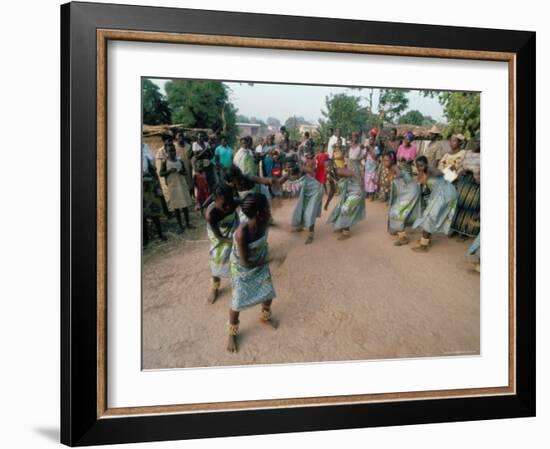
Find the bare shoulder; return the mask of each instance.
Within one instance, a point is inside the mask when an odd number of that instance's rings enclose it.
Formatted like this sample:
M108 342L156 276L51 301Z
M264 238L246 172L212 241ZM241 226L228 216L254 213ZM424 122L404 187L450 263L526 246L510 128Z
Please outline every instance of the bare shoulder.
M217 209L215 208L215 204L216 203L212 202L207 207L205 214L206 221L210 223L214 221L217 221Z

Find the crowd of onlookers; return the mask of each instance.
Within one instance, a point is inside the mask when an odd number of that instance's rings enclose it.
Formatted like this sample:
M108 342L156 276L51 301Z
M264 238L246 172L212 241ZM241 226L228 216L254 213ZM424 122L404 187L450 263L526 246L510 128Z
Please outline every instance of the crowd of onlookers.
M237 148L232 147L225 136L219 134L207 135L201 131L192 139L181 129L173 129L162 134L163 146L154 152L147 145L143 144L143 169L144 243L148 242L147 219L151 219L161 239L165 239L160 220L161 215L176 219L181 233L192 226L189 216L191 209L201 211L217 185L231 167L237 165L244 174L270 178L290 177L298 166L308 166L316 179L326 188L328 162L337 168L346 167L354 171L363 183L366 196L370 201L378 200L386 203L390 198L393 182L393 166L407 161L415 171L414 161L420 156L425 157L428 165L441 171L448 182L453 183L460 199L452 231L467 237L475 237L479 232L479 198L480 166L479 139L470 139L467 150L464 136L458 132L447 141L442 139L441 131L434 126L427 139L419 139L409 131L400 136L395 128L381 131L374 127L364 135L356 132L344 137L339 129L330 129L327 138L322 142L318 135L313 136L306 131L299 141L290 139L288 131L283 125L278 133L256 138L249 136L240 137ZM270 189L271 196L290 197L297 195L294 182L285 182L280 189ZM252 166L239 166L241 152L254 153ZM477 185L477 192L473 199L470 190ZM468 203L461 213L461 201Z

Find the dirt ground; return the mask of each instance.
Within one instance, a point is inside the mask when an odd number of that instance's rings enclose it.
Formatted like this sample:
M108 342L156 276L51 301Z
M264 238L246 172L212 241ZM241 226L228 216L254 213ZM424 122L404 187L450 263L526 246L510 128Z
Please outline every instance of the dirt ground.
M465 255L471 240L464 242L435 235L430 253L418 254L409 249L416 243L403 247L393 247L393 238L386 231L386 208L385 204L367 202L367 219L352 229L352 239L338 242L331 225L325 224L329 212L324 211L317 223L316 239L312 245L304 245L306 233L290 233L289 221L296 200L282 200L273 206L274 224L269 234L270 251L276 256L286 256L283 263L272 263L271 268L277 297L273 302L273 314L281 321L277 331L259 322L260 306L241 312L238 355L225 352L227 320L231 297L230 281L223 279L221 296L213 306L206 303L209 286L208 244L204 226L195 215L193 221L199 228L191 233L171 237L167 243L155 243L144 251L143 308L143 369L283 363L478 354L480 347L480 275L471 271ZM419 232L411 235L417 241Z

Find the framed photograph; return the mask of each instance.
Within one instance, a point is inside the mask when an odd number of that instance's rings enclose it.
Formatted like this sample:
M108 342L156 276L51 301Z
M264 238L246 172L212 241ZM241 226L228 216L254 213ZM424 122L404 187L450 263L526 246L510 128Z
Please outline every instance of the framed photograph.
M71 2L61 7L62 117L61 441L73 446L535 416L535 36L532 32Z

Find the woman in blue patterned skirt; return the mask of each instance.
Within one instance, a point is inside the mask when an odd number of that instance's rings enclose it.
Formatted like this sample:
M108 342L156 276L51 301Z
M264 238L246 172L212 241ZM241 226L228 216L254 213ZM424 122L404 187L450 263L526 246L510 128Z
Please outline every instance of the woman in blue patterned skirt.
M412 248L415 252L427 252L431 244L431 236L435 233L449 234L452 222L456 211L457 199L457 193L455 188L451 183L444 179L442 172L435 168L428 166L428 162L426 156L421 156L416 159L416 165L418 172L417 180L419 184L425 185L430 189L430 194L425 208L419 218L414 221L413 228L422 228L422 235L419 246Z
M340 194L340 200L329 216L327 223L333 223L336 232L340 234L337 240L344 240L350 238L350 230L352 226L365 219L366 215L365 204L365 192L363 186L363 179L359 178L352 170L345 168L336 168L333 163L331 170L331 175L337 182L337 187ZM331 187L325 206L325 211L336 191Z
M241 204L241 211L247 217L247 221L240 224L234 234L232 251L230 260L231 268L232 287L233 291L231 308L229 313L227 350L232 353L237 352L236 338L239 327L239 315L242 310L256 305L261 304L261 321L274 328L278 327L278 322L272 317L271 308L272 300L276 297L269 266L267 236L267 230L271 216L269 204L265 195L258 193L250 193L243 200Z

